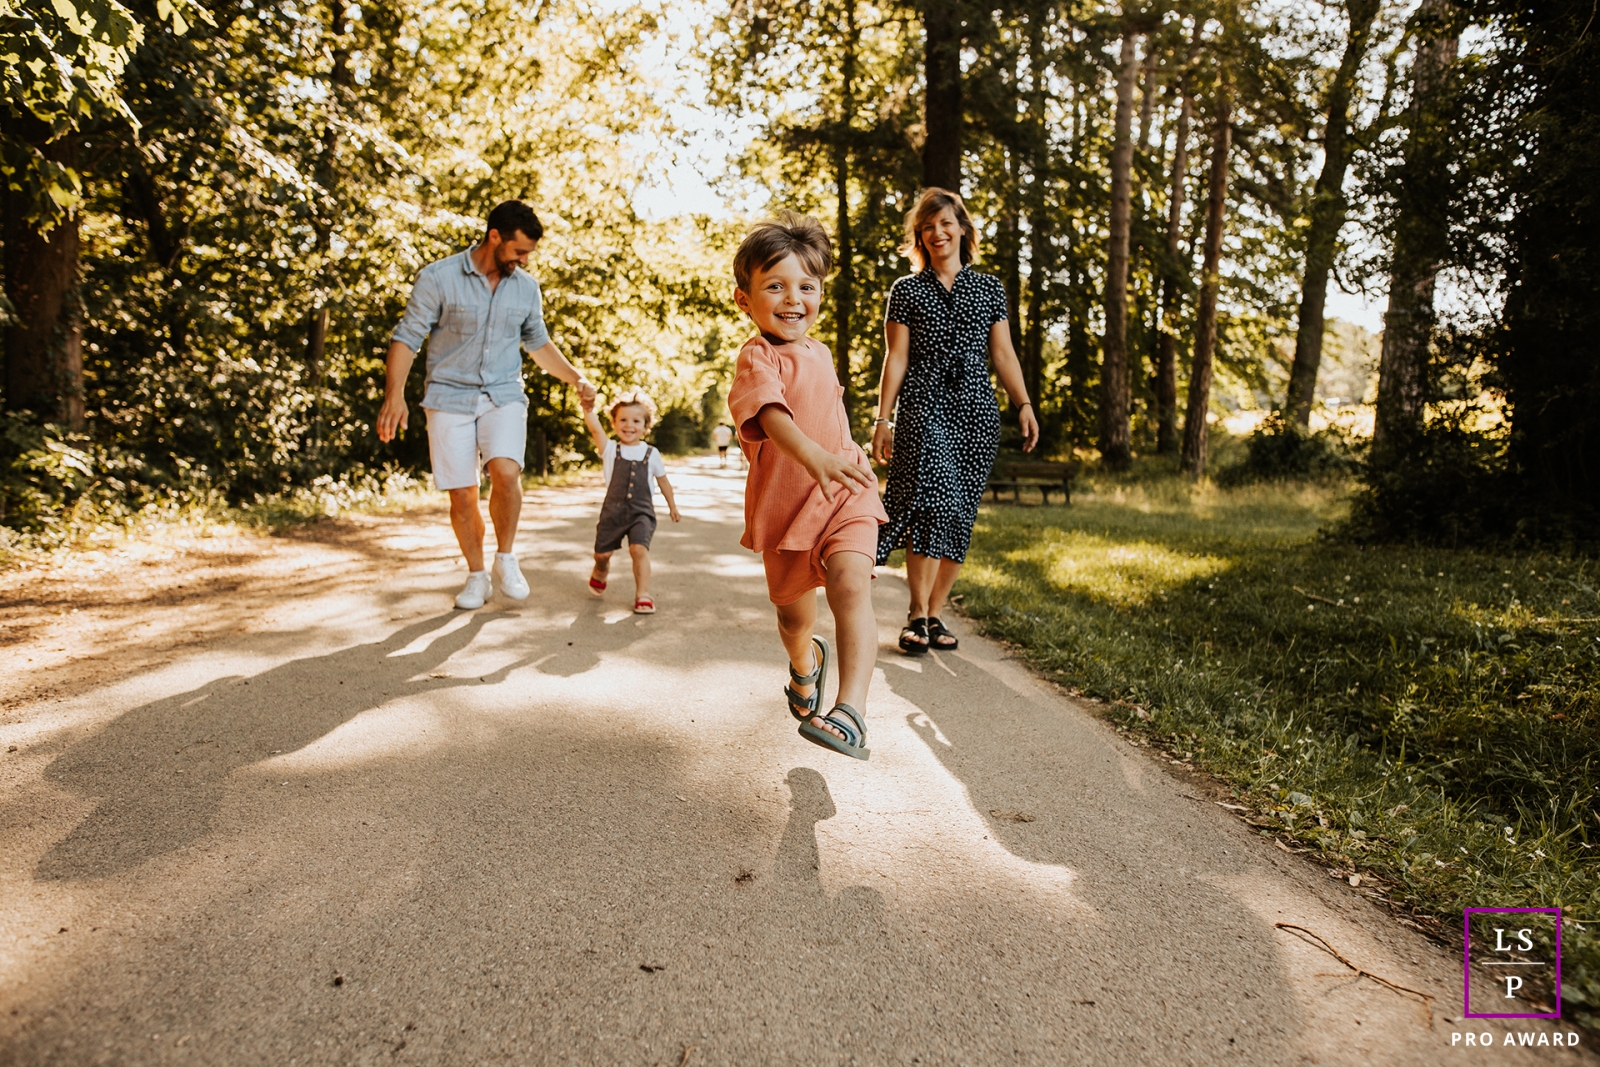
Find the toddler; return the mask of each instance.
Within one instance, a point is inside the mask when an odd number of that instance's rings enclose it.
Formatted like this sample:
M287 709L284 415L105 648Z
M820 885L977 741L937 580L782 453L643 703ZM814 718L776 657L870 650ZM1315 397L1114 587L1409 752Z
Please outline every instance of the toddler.
M791 684L783 690L802 737L816 744L865 761L868 757L864 709L877 649L877 628L870 593L879 524L888 521L866 455L852 439L832 358L827 347L807 336L818 315L824 280L832 265L831 243L816 219L786 211L756 227L739 246L734 262L736 304L759 330L740 350L728 404L749 470L746 486L744 547L761 553L771 601L776 605L779 633L788 655ZM832 649L815 632L818 587L824 587L839 641L837 700L829 707L824 692Z
M681 519L660 453L642 440L655 419L655 403L638 388L629 391L610 406L609 414L616 440L606 435L595 412L595 399L583 402L584 421L602 457L606 493L597 530L593 568L588 585L595 596L604 595L612 555L627 537L636 587L634 613L653 614L656 608L649 592L651 569L648 551L657 523L650 480L655 479L668 505L670 517L675 523Z

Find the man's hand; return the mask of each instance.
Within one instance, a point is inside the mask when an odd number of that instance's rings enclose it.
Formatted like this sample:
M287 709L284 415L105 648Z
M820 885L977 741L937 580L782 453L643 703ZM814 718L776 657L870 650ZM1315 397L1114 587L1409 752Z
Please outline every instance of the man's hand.
M580 390L580 406L582 411L586 416L594 412L596 407L597 395L591 390L589 397L584 397Z
M674 502L673 504L669 504L669 512L671 521L676 522L681 521L681 515Z
M869 488L876 489L876 482L872 474L847 458L833 454L814 444L800 459L801 463L817 482L825 499L832 503L834 499L834 483L842 486L854 496Z
M888 422L877 422L874 428L872 443L872 453L877 462L881 464L887 464L892 460L894 449L894 429Z
M597 394L595 386L585 377L580 376L576 383L580 402L584 406L584 410L591 410L595 403Z
M409 416L408 407L402 393L396 391L387 394L377 417L376 430L380 441L388 444L396 435L397 430L408 429Z

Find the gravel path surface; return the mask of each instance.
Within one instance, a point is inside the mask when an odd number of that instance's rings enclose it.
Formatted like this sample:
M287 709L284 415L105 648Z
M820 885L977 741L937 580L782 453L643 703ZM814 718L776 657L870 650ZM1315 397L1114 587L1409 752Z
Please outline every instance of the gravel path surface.
M469 613L449 610L462 573L442 510L333 524L241 554L233 570L174 599L129 597L94 616L93 649L62 659L63 623L6 646L0 667L12 673L0 729L0 1064L1405 1064L1588 1061L1586 1051L1503 1048L1504 1033L1555 1033L1548 1023L1458 1020L1460 960L1391 920L1357 892L1272 845L959 622L961 652L908 660L894 650L905 586L885 571L876 586L883 649L869 707L870 763L833 756L800 740L779 696L784 665L757 558L740 549L742 476L697 459L672 469L686 521L662 524L655 547L657 616L630 614L632 584L620 559L605 600L585 591L599 486L530 492L519 548L534 595ZM1366 969L1435 997L1432 1007L1350 973L1279 922L1305 926ZM85 589L131 582L133 565L110 560ZM1495 1049L1462 1048L1466 1031L1493 1033Z

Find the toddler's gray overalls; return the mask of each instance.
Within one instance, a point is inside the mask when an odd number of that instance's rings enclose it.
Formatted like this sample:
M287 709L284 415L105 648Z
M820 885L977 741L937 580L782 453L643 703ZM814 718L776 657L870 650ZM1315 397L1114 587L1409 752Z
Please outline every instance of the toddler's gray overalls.
M649 548L657 523L649 474L652 446L647 446L646 455L640 460L629 460L622 457L619 445L613 461L612 474L598 524L595 548L595 553L609 553L619 550L625 535L630 544Z

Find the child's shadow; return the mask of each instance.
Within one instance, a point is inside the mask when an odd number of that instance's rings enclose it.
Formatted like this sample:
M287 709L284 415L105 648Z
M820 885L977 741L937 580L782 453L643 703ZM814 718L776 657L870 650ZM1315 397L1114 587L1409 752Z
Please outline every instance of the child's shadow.
M820 883L820 857L815 824L834 817L838 813L823 775L808 767L797 767L788 772L785 781L791 792L790 813L773 862L771 900L787 923L800 927L794 932L798 941L821 942L836 946L846 935L851 942L862 941L864 929L887 937L888 927L883 898L877 891L865 886L847 886L831 899Z
M630 614L616 621L608 622L606 616L611 609L598 599L592 599L579 609L573 621L564 633L557 631L548 640L556 649L533 660L534 667L544 674L561 677L572 677L583 674L599 666L603 654L621 651L648 634L646 622L649 616Z

